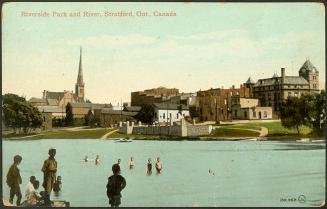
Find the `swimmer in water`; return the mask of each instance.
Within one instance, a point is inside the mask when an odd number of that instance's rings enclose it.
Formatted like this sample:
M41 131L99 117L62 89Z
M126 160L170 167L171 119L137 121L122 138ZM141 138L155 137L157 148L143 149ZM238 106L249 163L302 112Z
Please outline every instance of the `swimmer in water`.
M157 174L160 174L162 169L162 165L160 161L160 159L158 156L157 161L155 165L155 169L156 167Z
M146 166L146 173L149 175L153 174L152 173L152 168L151 157L150 159L149 157L148 162Z
M97 165L101 162L100 161L99 155L97 155L95 160L95 164Z
M128 163L129 167L129 169L133 169L134 167L134 162L133 157L131 157Z

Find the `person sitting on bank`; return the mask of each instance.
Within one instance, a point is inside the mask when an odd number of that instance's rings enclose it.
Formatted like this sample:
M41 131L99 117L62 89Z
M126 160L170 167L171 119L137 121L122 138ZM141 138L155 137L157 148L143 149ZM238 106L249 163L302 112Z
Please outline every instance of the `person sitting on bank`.
M128 163L129 169L133 169L134 167L134 162L133 157L131 157Z
M6 181L8 185L10 188L10 197L9 201L12 205L15 194L17 197L16 205L19 206L21 201L22 196L20 188L20 184L22 183L22 178L21 180L20 172L17 166L21 163L22 159L23 158L19 155L15 155L14 158L14 162L9 169L9 170L6 177L7 177Z
M156 167L157 174L160 174L162 169L162 162L161 164L160 159L158 156L157 161L155 165L155 169Z
M153 174L152 173L152 168L151 157L150 159L149 157L148 162L146 166L146 173L149 175Z
M26 196L26 204L30 206L42 205L43 204L42 199L42 197L37 191L39 187L39 182L40 181L36 180L32 182L33 188L32 186L31 190L27 191Z
M112 169L113 175L108 178L107 189L107 195L109 199L109 203L111 206L112 207L119 207L119 206L121 203L121 196L122 198L121 192L126 186L126 182L125 178L120 175L120 167L118 164L114 164L112 167Z
M32 190L33 192L34 188L33 184L36 180L36 177L35 176L31 176L29 181L26 187L25 194L25 195L26 200L28 195Z

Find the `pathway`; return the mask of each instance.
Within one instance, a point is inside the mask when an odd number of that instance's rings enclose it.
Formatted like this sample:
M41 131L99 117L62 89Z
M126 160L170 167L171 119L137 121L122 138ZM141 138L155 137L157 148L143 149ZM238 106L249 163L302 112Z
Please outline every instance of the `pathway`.
M117 129L112 131L111 131L107 133L101 137L99 138L102 139L106 139L107 137L108 136L112 134L117 131L119 130Z

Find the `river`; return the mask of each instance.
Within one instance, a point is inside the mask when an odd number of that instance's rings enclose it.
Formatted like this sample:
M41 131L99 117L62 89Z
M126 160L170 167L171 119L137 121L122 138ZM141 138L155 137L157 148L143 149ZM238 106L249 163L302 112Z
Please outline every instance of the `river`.
M58 163L58 175L62 176L62 190L58 197L52 193L51 199L59 199L69 201L71 206L100 207L108 206L106 191L107 178L112 174L111 169L112 164L116 162L119 157L122 161L121 175L125 177L127 184L126 188L122 191L122 207L140 206L151 207L160 206L164 207L173 206L181 207L206 206L224 207L246 206L294 207L319 205L325 196L325 144L295 142L263 141L148 141L118 142L110 140L80 139L46 139L42 140L2 140L2 162L3 172L2 176L4 199L9 199L9 189L5 182L5 177L14 155L18 154L22 156L23 160L19 167L23 181L21 188L23 194L30 176L34 174L41 184L43 179L41 168L50 147L55 147L57 151L56 159ZM155 171L150 177L145 172L147 159L151 158L154 165L156 157L160 157L163 167L162 174L157 175ZM92 159L99 155L101 161L99 165L95 165L94 161L86 162L82 160L86 154ZM128 170L128 159L132 156L136 162L133 170Z

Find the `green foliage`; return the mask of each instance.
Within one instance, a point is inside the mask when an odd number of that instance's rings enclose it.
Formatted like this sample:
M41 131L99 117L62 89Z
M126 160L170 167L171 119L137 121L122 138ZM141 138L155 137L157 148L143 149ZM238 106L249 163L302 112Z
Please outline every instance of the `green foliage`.
M303 95L301 98L293 97L289 97L282 106L281 111L281 117L283 126L289 128L295 127L298 131L298 136L300 133L298 128L302 125L307 125L313 128L313 135L323 135L324 128L326 121L326 94L323 89L320 93Z
M66 119L65 117L66 126L72 126L74 121L72 107L73 106L69 103L67 103L66 108Z
M152 124L154 121L154 116L155 112L154 111L154 107L151 105L147 104L143 104L141 107L141 109L137 115L136 114L135 118L143 123L150 124Z
M14 94L6 94L2 96L3 101L3 105L4 121L5 125L13 128L16 133L16 128L23 128L23 129L26 134L29 130L29 128L36 128L41 126L43 121L41 113L39 112L37 108L33 106L28 102L24 98Z
M95 122L95 118L94 115L91 110L89 110L87 116L86 114L84 118L85 122L85 125L92 126L94 126Z
M324 90L317 94L308 94L301 97L301 99L305 109L305 113L304 118L305 116L306 123L312 127L315 134L320 135L323 133L326 120L326 111L325 113L326 107L326 94Z
M307 111L305 106L303 100L297 97L288 97L286 101L282 103L280 114L282 125L287 128L296 128L297 130L298 135L300 135L300 131L299 128L300 126L306 124L305 117Z

